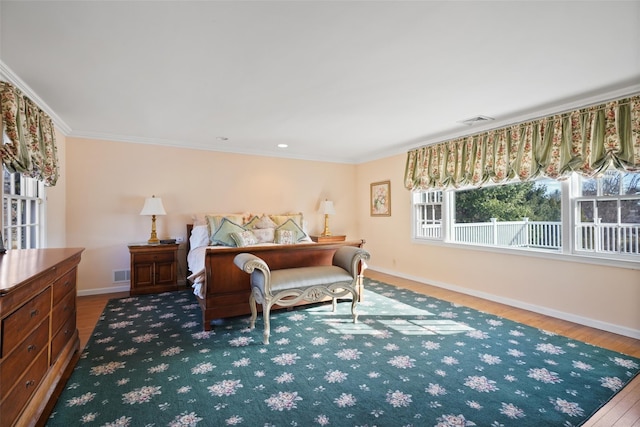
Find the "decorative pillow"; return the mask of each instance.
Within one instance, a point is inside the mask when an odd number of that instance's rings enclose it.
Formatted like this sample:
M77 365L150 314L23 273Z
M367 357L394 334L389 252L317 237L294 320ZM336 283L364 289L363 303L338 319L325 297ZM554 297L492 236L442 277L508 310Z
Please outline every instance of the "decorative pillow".
M192 228L190 239L189 241L190 245L190 249L195 249L199 247L206 246L210 245L210 240L207 225L197 225Z
M256 224L260 221L260 218L257 216L253 216L249 221L243 224L244 227L248 229L252 229L256 228Z
M295 233L293 231L285 229L277 229L275 233L275 243L280 244L294 244L296 241L295 237Z
M278 227L277 227L276 231L276 235L279 230L288 230L293 232L294 236L294 242L298 242L301 241L307 237L307 235L298 224L295 223L293 219L289 219L284 223Z
M232 217L242 216L242 221L238 221L239 224L245 223L251 218L251 214L247 212L241 213L231 213L227 214L223 213L212 213L197 213L192 215L193 226L200 225L208 225L208 220L207 222L206 216Z
M259 229L276 228L277 224L270 219L268 215L262 215L259 219L254 225L254 228Z
M273 243L275 238L275 228L267 228L261 229L254 228L252 231L259 244L260 243Z
M206 221L209 228L209 235L213 236L221 225L223 220L226 218L230 221L236 224L243 224L243 214L218 214L214 215L210 214L205 216Z
M231 233L236 232L240 232L245 231L245 228L232 221L225 217L222 221L216 232L212 235L211 240L212 244L218 244L226 246L236 246L236 242L234 240L231 236Z
M303 227L303 213L287 213L289 214L275 215L268 215L274 221L277 226L284 224L287 220L292 219L299 227Z
M253 232L249 230L246 230L241 232L232 232L231 237L236 244L237 247L242 247L254 245L258 242Z

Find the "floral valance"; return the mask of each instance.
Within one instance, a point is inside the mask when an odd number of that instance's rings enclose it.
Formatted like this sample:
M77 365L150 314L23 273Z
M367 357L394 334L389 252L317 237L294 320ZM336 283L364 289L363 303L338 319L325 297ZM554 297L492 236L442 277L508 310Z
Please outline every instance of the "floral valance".
M574 172L587 176L593 176L611 168L627 171L640 171L640 96L634 95L629 97L590 107L485 132L419 148L408 152L405 173L405 188L410 189L443 189L448 187L477 186L490 182L498 183L516 180L524 181L540 177L561 179Z
M18 89L8 82L0 81L0 105L1 109L0 124L3 140L0 146L0 158L3 164L12 172L18 172L42 180L46 185L53 186L57 182L59 171L54 126L50 117Z

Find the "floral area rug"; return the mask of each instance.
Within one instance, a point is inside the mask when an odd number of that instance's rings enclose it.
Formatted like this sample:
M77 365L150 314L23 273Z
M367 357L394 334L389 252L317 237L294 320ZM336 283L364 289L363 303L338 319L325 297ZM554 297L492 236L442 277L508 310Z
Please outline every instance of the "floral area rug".
M185 291L110 300L47 423L51 426L224 426L228 425L271 426L579 426L639 373L640 359L603 349L461 306L367 279L365 294L359 306L359 323L352 324L349 302L338 303L338 312L332 313L330 303L274 312L271 321L271 345L262 345L262 319L260 315L256 329L248 329L248 316L222 320L211 332L203 332L200 309L192 293Z

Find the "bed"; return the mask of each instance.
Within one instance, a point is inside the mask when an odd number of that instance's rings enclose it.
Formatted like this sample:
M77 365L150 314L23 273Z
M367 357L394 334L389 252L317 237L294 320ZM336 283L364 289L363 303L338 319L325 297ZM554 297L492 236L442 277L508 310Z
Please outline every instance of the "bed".
M359 240L325 243L316 243L300 234L295 238L284 243L279 239L260 241L250 241L248 245L233 245L229 236L245 232L235 228L236 232L220 238L220 227L224 227L224 216L219 215L215 223L210 217L205 229L201 224L187 224L187 233L189 237L187 251L188 282L192 285L193 291L201 308L203 327L206 332L212 329L212 322L235 316L251 314L249 302L250 288L249 276L234 265L234 257L240 253L247 252L260 257L274 270L278 269L324 265L331 265L334 253L342 246L350 246L363 247L365 240ZM277 228L296 228L290 225L289 218L279 218ZM250 229L245 216L236 219L235 225L243 224L242 228ZM259 235L258 229L252 229Z

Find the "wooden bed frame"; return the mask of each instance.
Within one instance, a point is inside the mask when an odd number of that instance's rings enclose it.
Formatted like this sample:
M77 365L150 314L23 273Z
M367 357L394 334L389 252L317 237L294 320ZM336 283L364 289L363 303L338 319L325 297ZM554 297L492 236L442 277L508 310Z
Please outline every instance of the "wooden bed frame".
M204 331L211 331L211 321L223 318L251 314L249 302L250 290L250 276L235 266L233 261L236 255L244 252L251 253L263 259L272 270L287 268L303 267L325 265L332 265L333 254L341 246L349 246L364 247L365 240L325 243L300 243L293 245L277 245L242 247L231 247L208 249L205 256L205 280L203 286L204 298L196 297L202 310ZM192 224L187 224L187 236L191 235ZM190 249L187 239L187 254ZM274 305L274 309L280 308Z

